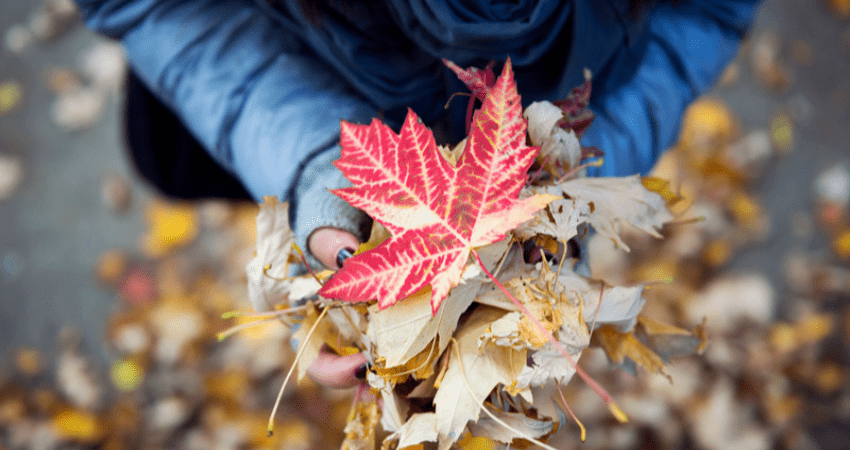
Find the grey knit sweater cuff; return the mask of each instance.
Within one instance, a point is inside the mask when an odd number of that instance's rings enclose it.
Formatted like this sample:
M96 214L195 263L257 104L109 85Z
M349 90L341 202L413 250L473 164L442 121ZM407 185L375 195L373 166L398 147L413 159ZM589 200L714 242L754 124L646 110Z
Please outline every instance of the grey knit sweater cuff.
M297 243L305 253L308 265L315 270L323 270L324 266L311 253L307 245L308 240L313 231L319 228L326 227L338 228L350 232L363 243L368 237L368 216L329 191L352 185L332 163L340 157L340 147L336 145L315 156L305 164L298 180L291 200L294 205L293 229L295 233Z

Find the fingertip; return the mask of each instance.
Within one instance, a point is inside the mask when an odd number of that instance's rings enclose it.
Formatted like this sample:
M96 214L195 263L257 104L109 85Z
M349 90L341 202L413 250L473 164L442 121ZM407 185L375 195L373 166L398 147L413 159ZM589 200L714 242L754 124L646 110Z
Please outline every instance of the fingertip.
M360 382L358 375L362 372L361 368L367 366L367 358L361 353L344 356L340 356L323 350L320 354L307 369L308 375L315 381L324 386L335 388L343 388L350 387Z
M311 235L308 241L308 247L312 254L327 268L335 270L340 268L341 262L353 253L359 245L359 241L354 235L349 232L336 228L325 227L315 230Z

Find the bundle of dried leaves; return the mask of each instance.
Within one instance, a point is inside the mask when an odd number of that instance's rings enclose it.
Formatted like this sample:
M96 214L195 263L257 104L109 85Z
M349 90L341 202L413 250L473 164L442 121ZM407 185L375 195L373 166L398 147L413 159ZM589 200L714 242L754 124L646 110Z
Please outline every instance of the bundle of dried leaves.
M583 159L600 155L595 149L581 149L576 131L582 131L593 118L585 109L590 91L589 80L559 106L546 102L532 104L523 114L509 60L498 80L487 70L453 68L483 104L471 117L469 137L454 148L438 147L430 131L410 112L398 135L377 120L367 126L342 123L342 157L336 164L355 186L335 192L376 219L372 236L340 270L288 278L289 265L297 260L286 204L268 197L258 213L258 252L248 267L253 304L275 316L301 321L292 338L299 351L295 367L300 380L323 349L341 354L362 351L372 365L367 377L370 392L357 391L343 449L405 448L431 442L443 450L475 438L506 447L532 444L551 449L544 441L566 424L566 414L545 415L555 398L546 388L568 382L577 372L601 397L618 420L628 420L612 398L575 363L594 336L615 363L629 359L653 372L663 372L663 357L701 350L704 336L699 327L693 332L640 317L645 285L615 286L576 272L577 255L567 253L577 239L585 239L589 228L624 251L630 250L619 235L624 225L658 238L660 228L675 219L667 205L677 199L666 192L667 185L658 179L581 177ZM521 248L530 241L543 256L536 264L526 263Z

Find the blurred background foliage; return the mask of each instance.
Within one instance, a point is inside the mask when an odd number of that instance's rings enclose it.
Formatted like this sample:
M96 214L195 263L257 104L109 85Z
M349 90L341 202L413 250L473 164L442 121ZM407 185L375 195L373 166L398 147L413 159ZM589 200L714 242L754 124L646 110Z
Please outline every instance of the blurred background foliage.
M121 138L122 89L126 63L120 46L84 30L71 0L50 0L40 4L18 1L0 3L0 217L0 449L143 448L338 448L350 407L350 392L322 390L309 382L287 390L274 437L267 437L265 424L277 390L294 354L281 324L265 323L218 342L216 334L241 321L221 318L223 312L247 308L244 266L253 253L255 205L209 201L180 204L160 197L135 175L126 157ZM646 316L689 328L706 321L710 342L702 356L671 359L663 375L651 375L627 361L614 369L598 349L586 352L580 363L614 395L632 420L627 424L616 424L593 393L578 381L567 386L567 401L588 429L587 441L580 445L577 426L567 422L551 443L559 448L618 449L647 448L766 449L846 449L850 443L850 213L850 0L767 0L737 59L726 69L714 90L687 111L678 145L668 151L652 175L668 180L671 207L691 219L666 228L664 241L634 237L630 254L614 252L599 240L590 245L594 275L616 282L661 282L648 290ZM468 437L460 441L463 448L496 448L489 441Z

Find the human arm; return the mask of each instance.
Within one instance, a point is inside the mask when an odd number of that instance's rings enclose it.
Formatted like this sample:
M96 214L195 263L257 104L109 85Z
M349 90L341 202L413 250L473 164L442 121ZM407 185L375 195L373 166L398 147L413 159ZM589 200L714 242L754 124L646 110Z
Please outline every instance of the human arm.
M322 173L308 170L318 156L334 159L340 119L364 123L375 115L375 110L352 91L295 36L276 22L261 8L249 1L230 1L78 0L88 27L122 41L132 67L163 102L173 109L187 127L221 165L238 176L255 198L271 195L295 199L297 190L307 191ZM305 224L299 205L293 205L296 232L304 249L307 233L320 224ZM353 217L360 213L345 205L339 207L337 215L345 215L348 219L322 225L341 227L356 234Z
M752 23L757 5L755 0L693 0L661 4L651 11L646 22L646 28L632 44L623 48L603 70L600 84L595 81L590 107L598 115L583 137L582 144L602 149L607 153L603 167L589 169L589 174L596 176L617 176L648 172L664 150L673 144L679 131L682 116L687 105L710 88L723 69L736 54L741 40Z

